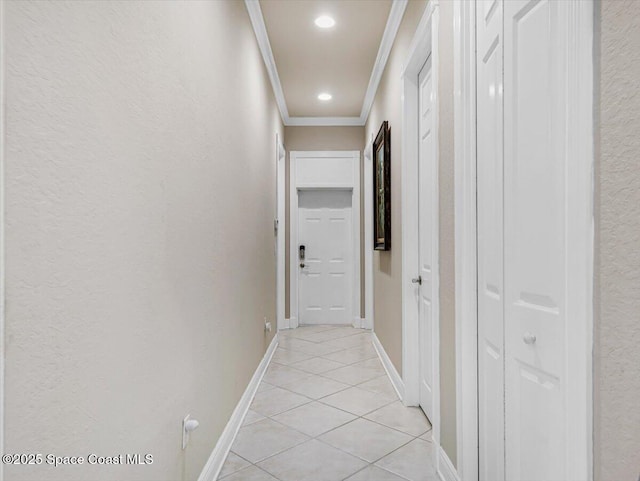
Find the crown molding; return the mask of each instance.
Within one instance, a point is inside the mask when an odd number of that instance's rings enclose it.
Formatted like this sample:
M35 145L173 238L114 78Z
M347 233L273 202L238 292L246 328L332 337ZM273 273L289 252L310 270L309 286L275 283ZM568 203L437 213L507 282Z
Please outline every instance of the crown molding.
M359 117L290 117L285 124L287 126L362 126L366 123Z
M369 115L380 81L385 69L386 65L406 8L409 0L394 0L389 15L371 75L368 87L366 92L360 117L364 125Z
M244 0L270 80L284 126L361 126L365 125L373 103L377 89L398 31L408 0L394 0L387 21L365 95L360 117L290 117L269 40L260 5L258 0Z
M260 5L258 0L244 0L258 44L270 79L275 97L282 119L285 124L289 116L286 103L269 40Z

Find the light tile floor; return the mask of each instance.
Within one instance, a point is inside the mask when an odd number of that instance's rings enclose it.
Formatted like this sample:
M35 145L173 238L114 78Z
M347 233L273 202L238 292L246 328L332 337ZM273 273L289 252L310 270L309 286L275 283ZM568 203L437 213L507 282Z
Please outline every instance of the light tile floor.
M324 326L310 326L281 332L279 345L220 474L219 480L233 481L436 481L429 422L419 408L407 408L399 400L375 352L369 332L348 327Z

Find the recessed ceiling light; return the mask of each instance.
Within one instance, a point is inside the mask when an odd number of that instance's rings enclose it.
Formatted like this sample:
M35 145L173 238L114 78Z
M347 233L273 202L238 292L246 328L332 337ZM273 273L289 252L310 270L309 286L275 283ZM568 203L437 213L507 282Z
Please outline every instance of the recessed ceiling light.
M317 98L322 101L327 101L332 99L332 95L328 93L320 93Z
M330 28L334 26L336 22L335 21L332 17L325 15L323 15L315 19L315 24L320 28L327 29L325 28Z

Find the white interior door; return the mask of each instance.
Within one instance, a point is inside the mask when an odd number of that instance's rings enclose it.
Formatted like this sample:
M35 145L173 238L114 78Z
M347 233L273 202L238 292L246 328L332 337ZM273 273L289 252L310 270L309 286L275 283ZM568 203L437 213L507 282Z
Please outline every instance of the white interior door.
M569 465L576 461L568 458L570 444L578 440L570 439L568 427L572 406L569 401L572 374L568 369L568 336L572 335L567 323L567 292L572 282L569 250L574 247L566 240L570 224L572 194L568 187L571 175L570 144L574 141L569 125L578 119L570 117L576 106L572 103L573 92L569 90L570 55L576 55L570 35L571 24L569 12L575 7L570 2L510 0L504 3L504 62L505 168L504 172L505 238L505 341L506 348L505 377L506 479L515 481L528 480L551 481L574 480Z
M419 389L420 405L428 417L433 420L434 401L433 396L434 368L434 343L439 341L434 337L434 322L437 322L434 315L434 262L434 242L437 242L434 221L437 217L435 210L437 193L436 186L437 174L433 133L434 114L433 103L433 83L430 56L419 74L419 214L418 218L419 230L419 342L420 358Z
M478 3L477 15L478 241L478 354L480 481L580 481L588 479L589 432L588 427L589 309L589 244L592 234L590 138L591 91L582 86L591 79L589 69L581 70L585 62L590 67L591 49L578 25L582 20L586 29L592 28L591 3L581 0L511 0L503 2L497 0Z
M298 246L292 246L298 251L299 324L352 324L353 320L353 247L353 236L352 190L322 189L324 190L298 190ZM299 252L304 245L304 256Z
M478 241L478 386L479 480L484 481L504 481L504 305L503 251L503 41L502 0L478 2L476 10L477 40L477 215Z

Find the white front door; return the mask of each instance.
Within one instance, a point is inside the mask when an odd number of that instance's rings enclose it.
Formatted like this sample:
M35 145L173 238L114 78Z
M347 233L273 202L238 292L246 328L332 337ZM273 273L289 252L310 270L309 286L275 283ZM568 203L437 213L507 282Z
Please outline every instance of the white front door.
M299 324L352 324L354 319L352 306L353 292L353 259L352 190L338 190L327 189L323 190L298 190L298 246L291 246L298 251Z
M437 175L433 133L433 84L431 64L431 58L429 58L419 74L419 214L418 218L419 238L419 341L420 356L419 391L420 405L428 417L433 421L434 343L439 341L434 338L434 308L434 242L437 242L434 221L437 217L435 210L435 202Z
M592 72L580 68L590 64L591 46L583 42L578 23L583 17L585 29L591 28L590 3L583 0L552 1L496 0L477 3L478 253L478 357L480 481L583 481L588 479L589 421L588 413L589 323L589 267L588 246L592 235L590 133L592 91L582 89Z

